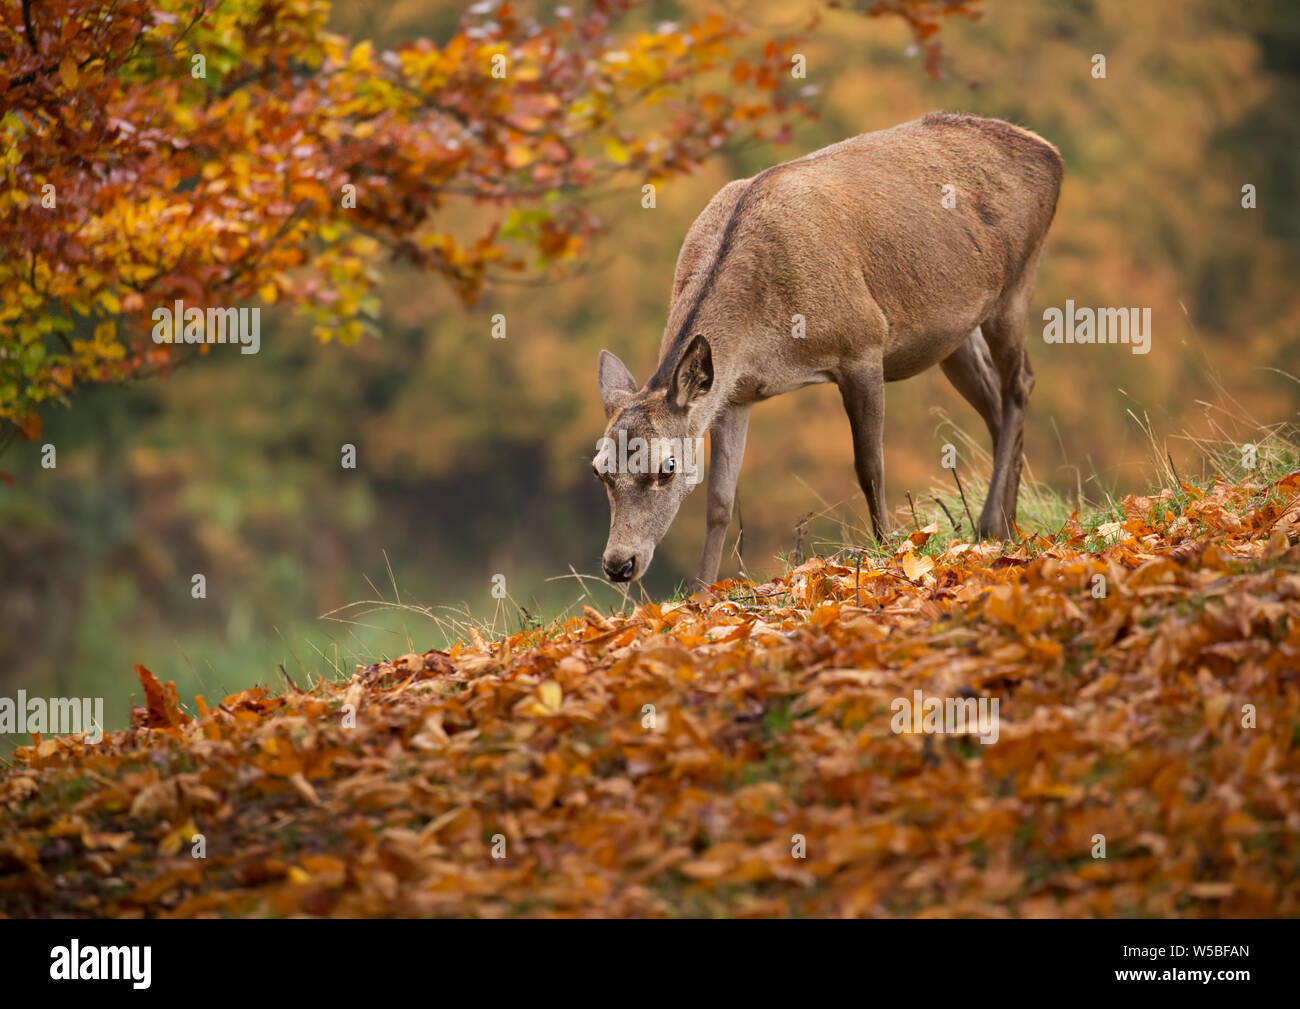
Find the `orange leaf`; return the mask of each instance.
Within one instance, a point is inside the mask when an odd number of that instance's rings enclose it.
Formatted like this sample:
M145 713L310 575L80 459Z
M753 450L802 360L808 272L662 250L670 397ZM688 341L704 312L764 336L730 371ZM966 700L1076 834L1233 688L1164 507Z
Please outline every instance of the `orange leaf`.
M145 691L146 707L143 711L142 726L148 728L167 728L179 726L189 721L188 716L181 712L175 686L172 681L168 681L165 688L148 669L138 663L135 668Z
M927 555L919 555L909 552L902 558L901 565L906 576L913 581L917 581L926 573L934 568L934 559Z

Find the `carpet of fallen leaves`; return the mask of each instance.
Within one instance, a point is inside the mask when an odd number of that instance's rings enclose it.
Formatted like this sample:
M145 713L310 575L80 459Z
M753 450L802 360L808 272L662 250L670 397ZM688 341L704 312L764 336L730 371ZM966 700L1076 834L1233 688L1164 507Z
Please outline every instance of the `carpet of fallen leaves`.
M74 737L37 739L0 778L0 914L23 915L475 915L1228 916L1300 914L1300 909L1300 481L1299 471L1266 486L1216 484L1123 501L1125 519L1089 533L1073 518L1060 535L1001 546L952 543L932 557L917 530L892 558L845 566L815 558L768 585L727 580L682 602L640 605L627 617L589 611L560 625L359 667L352 679L274 695L259 687L183 711L173 687L138 669L147 700L131 727L90 746ZM926 695L1000 698L1000 736L989 746L970 736L892 732L891 701L919 689Z

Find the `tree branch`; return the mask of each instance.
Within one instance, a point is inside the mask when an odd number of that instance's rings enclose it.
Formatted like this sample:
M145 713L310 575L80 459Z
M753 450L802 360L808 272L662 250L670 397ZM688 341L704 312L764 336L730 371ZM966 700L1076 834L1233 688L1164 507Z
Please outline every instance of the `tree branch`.
M40 51L31 17L31 4L32 0L22 0L22 13L24 28L28 43L34 54L40 55Z

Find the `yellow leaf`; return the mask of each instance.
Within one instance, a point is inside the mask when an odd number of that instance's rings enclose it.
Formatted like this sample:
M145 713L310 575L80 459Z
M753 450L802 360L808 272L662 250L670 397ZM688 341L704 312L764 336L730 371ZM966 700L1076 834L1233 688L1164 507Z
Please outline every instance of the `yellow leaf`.
M77 86L79 79L79 74L76 62L70 54L63 58L59 65L59 75L62 82L66 88L73 89Z
M630 152L626 145L616 137L611 137L606 139L605 146L606 153L612 161L620 165L627 164L630 159Z
M171 831L160 841L158 849L161 854L168 855L175 855L185 843L190 842L199 831L192 818Z
M558 712L562 702L562 689L558 683L548 680L539 685L538 694L541 705L550 712Z
M513 144L508 147L506 153L506 161L508 166L512 168L523 168L535 160L536 154L531 148L523 144Z
M350 55L349 62L354 69L361 70L366 70L371 67L373 54L373 42L363 41L354 47Z

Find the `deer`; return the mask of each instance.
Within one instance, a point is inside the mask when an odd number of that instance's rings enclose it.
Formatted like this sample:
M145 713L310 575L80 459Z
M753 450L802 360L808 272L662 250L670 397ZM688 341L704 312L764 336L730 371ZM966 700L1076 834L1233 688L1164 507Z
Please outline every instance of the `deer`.
M936 365L981 417L992 439L994 467L976 531L979 539L1013 537L1021 474L1025 415L1034 377L1027 352L1029 303L1065 166L1057 148L1033 132L999 119L938 111L892 128L859 135L725 185L690 227L678 255L657 368L640 388L626 365L607 349L599 353L597 378L607 422L593 468L607 491L611 522L601 568L613 583L642 578L685 497L701 481L686 450L709 435L706 533L694 587L715 584L733 508L753 404L815 383L836 383L851 427L855 470L878 542L890 535L884 490L883 427L886 383L908 379ZM630 443L649 448L613 464L611 446Z

